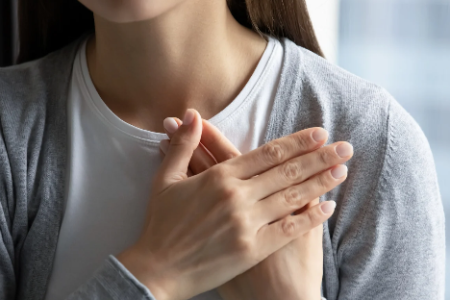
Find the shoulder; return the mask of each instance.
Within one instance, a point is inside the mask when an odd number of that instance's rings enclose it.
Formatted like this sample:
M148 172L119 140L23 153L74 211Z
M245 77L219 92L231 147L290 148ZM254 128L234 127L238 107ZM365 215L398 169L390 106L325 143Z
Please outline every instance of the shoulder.
M302 95L308 98L315 98L320 101L324 108L333 112L333 116L347 119L351 116L351 122L361 119L368 121L378 121L381 119L385 120L391 103L396 101L392 95L383 87L377 84L352 73L345 69L300 46L298 46L290 42L290 47L294 47L299 52L297 61L299 70L298 77L301 82Z
M65 114L65 102L71 76L72 65L76 52L77 46L81 39L79 38L64 47L41 58L21 64L0 68L0 127L3 139L18 142L17 139L22 136L21 142L27 144L26 140L34 138L30 133L45 129L44 127L56 122L60 122L60 116Z
M44 100L52 96L53 92L57 92L59 86L60 86L69 80L71 70L74 57L76 53L77 46L81 40L79 38L62 48L52 52L41 58L8 67L0 67L0 100L3 105L12 103L16 106L41 103Z
M47 57L13 66L0 68L0 115L4 118L20 114L19 112L31 111L41 106L45 103L46 97L42 97L43 95L42 91L46 89L46 78L45 65L47 61Z
M369 149L370 144L377 143L377 151L382 159L381 153L388 162L405 164L410 158L415 160L411 164L419 164L421 160L428 165L432 165L432 155L427 138L417 122L400 104L390 92L380 85L360 77L332 63L310 51L302 47L297 47L300 53L300 75L304 98L320 104L320 109L324 122L333 132L334 136L346 137L362 148ZM390 168L399 168L394 165L383 165L384 171Z
M349 141L354 147L354 157L347 163L348 169L347 180L321 197L325 200L336 199L337 206L335 212L325 223L324 247L327 260L334 263L324 264L324 272L332 276L338 274L343 297L367 289L367 281L354 279L362 278L367 274L379 274L376 281L386 295L398 293L398 286L392 286L393 278L402 278L406 286L418 286L430 278L436 284L424 291L418 290L414 293L433 294L443 286L443 268L439 261L445 256L443 249L445 237L444 213L439 191L434 162L428 141L419 125L385 88L358 76L285 39L284 44L285 50L284 73L281 79L280 92L272 121L276 134L273 138L314 126L326 128L330 135L328 143L339 141ZM425 274L422 276L411 276L407 274Z
M375 83L360 77L300 46L287 39L282 40L285 52L283 87L290 89L290 94L280 100L278 109L288 108L291 112L291 122L301 127L323 126L328 128L335 137L355 140L355 142L372 142L378 138L380 143L392 143L395 136L416 136L416 142L421 144L424 149L429 146L420 127L410 114L401 106L392 94L383 87Z
M375 83L360 77L336 65L287 39L283 39L284 59L279 88L279 96L274 107L279 117L288 118L283 123L281 135L285 135L302 129L317 126L326 128L330 134L330 141L345 140L351 142L357 149L381 152L386 145L390 114L400 114L405 122L414 122L401 107L393 96L383 87Z
M418 123L399 103L392 94L383 87L375 83L360 77L334 64L314 53L287 40L285 46L298 53L298 59L291 59L291 63L296 63L299 70L295 80L299 82L296 93L298 93L299 111L305 111L302 117L312 123L320 123L330 131L333 140L348 140L367 157L377 158L380 164L378 168L382 171L401 167L395 164L406 163L433 166L431 150L426 137ZM382 161L387 161L388 165L382 165ZM301 119L296 121L302 123Z
M436 200L438 192L434 163L429 144L421 128L413 118L384 87L362 78L332 63L312 52L285 39L283 43L285 49L284 74L279 87L281 90L272 121L275 129L279 128L276 135L280 136L311 127L324 127L329 133L329 143L340 141L349 141L354 147L354 156L347 164L349 168L349 175L345 182L326 196L330 199L340 199L341 213L348 209L353 217L360 211L364 211L368 200L378 197L387 201L395 196L406 196L406 188L419 194L426 191L433 195ZM337 216L330 218L330 224L334 226ZM342 230L350 231L350 227L342 226ZM415 184L419 188L411 187L411 183ZM385 202L380 200L379 205Z

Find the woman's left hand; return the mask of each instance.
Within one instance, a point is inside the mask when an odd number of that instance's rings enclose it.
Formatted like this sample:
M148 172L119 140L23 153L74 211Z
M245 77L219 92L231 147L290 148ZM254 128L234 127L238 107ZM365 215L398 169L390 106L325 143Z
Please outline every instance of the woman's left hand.
M294 300L319 300L321 295L320 290L323 268L323 252L322 245L323 225L321 224L276 252L254 267L236 277L218 288L218 292L224 300L271 300L275 299ZM208 122L203 119L203 130L200 145L194 152L190 165L190 172L195 175L218 163L241 154L227 138L217 129ZM174 117L172 120L168 119L164 122L167 133L170 138L182 121ZM297 212L300 212L319 203L319 198L316 198ZM165 139L162 143L161 149L165 149L164 144L170 141Z
M271 300L275 299L292 300L321 300L321 295L320 288L322 279L323 261L322 239L323 233L323 225L321 224L298 238L276 252L252 268L236 277L217 289L224 300ZM318 198L309 203L306 208L320 203Z

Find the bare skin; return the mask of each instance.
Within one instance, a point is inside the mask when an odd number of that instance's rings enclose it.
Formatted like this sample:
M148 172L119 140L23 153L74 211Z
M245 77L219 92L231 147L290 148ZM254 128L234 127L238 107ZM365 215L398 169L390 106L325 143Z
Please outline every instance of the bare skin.
M139 240L118 256L120 261L161 300L186 299L209 289L222 285L251 268L286 245L320 225L332 214L324 214L319 205L313 205L297 216L283 217L302 207L346 178L330 181L331 170L352 157L336 158L335 144L320 149L321 143L311 143L309 131L295 134L277 144L272 144L253 153L255 158L264 156L267 151L275 159L270 166L256 160L250 166L251 157L244 155L220 162L188 178L188 166L195 149L199 146L202 131L200 118L197 114L190 126L185 122L173 137L162 166L152 183L152 192L147 221ZM91 78L103 101L122 120L137 127L151 131L164 132L163 119L168 116L182 116L188 107L194 107L208 120L228 105L244 87L264 52L267 41L252 31L239 25L231 15L225 0L135 0L131 1L109 0L78 0L94 12L95 35L86 46L87 62ZM279 204L283 191L292 186L311 186L314 180L303 178L304 174L316 179L333 183L315 191L316 195L305 197L305 202L300 201L287 207ZM288 178L296 177L299 164L286 164L289 159L304 159L305 173L292 182L283 182L277 174L284 171ZM288 155L277 161L279 151ZM213 228L217 231L206 231Z
M322 223L331 216L334 207L329 201L314 206L296 215L290 215L346 179L346 171L335 178L336 171L343 168L342 164L352 157L351 145L343 141L322 147L326 140L316 140L325 136L321 128L311 128L271 142L246 154L219 163L199 174L188 177L187 172L194 150L199 146L202 130L202 120L196 111L188 110L183 120L183 124L173 135L162 164L152 183L152 192L146 221L140 238L135 244L117 256L124 266L152 291L158 300L172 300L185 299L222 285L251 268L294 240Z
M236 277L218 288L219 293L224 300L235 300L239 299L252 300L270 300L274 299L299 300L320 299L320 289L323 272L323 251L322 247L323 229L323 224L320 224L274 253L252 268ZM216 164L237 156L241 155L240 151L216 128L207 121L203 120L203 128L200 146L195 150L189 165L192 174L198 174L208 169ZM318 204L320 198L316 198L295 212L300 213ZM169 126L166 132L170 138L174 133L175 123L167 118L164 122ZM167 149L169 140L164 140L162 144L162 154ZM174 117L177 127L182 125L182 121Z
M194 1L183 1L153 18L136 22L124 23L113 22L94 12L95 26L95 36L87 42L87 62L91 78L101 98L112 111L123 120L137 127L151 131L164 132L162 125L163 119L168 116L182 117L188 107L195 107L204 118L210 118L225 108L240 92L252 74L266 47L267 41L254 32L238 24L231 14L224 1ZM90 1L81 1L88 5Z

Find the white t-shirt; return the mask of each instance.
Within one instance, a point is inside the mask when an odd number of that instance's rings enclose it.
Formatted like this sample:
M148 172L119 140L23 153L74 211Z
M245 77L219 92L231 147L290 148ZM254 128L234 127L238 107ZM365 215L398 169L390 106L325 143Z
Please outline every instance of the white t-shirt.
M89 278L109 254L118 254L135 242L141 232L149 199L151 181L162 160L159 150L159 141L168 138L166 134L144 130L128 124L115 115L101 99L91 80L86 60L86 39L80 46L74 61L68 104L69 140L69 153L65 208L52 272L45 300L58 300L63 299ZM282 44L275 38L267 36L269 42L253 74L239 95L223 110L208 121L215 125L243 154L262 145L278 82L283 58ZM192 298L209 300L220 299L214 290Z

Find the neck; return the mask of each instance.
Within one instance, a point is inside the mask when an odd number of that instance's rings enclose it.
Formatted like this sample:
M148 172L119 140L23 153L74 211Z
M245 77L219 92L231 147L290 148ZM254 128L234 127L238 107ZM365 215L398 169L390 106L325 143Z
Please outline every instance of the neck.
M266 40L250 30L238 24L231 14L225 1L184 1L177 6L153 19L129 23L113 23L95 15L95 35L88 41L86 54L90 75L96 88L106 105L123 120L135 126L149 130L163 132L162 120L169 116L182 118L185 110L190 107L196 108L205 119L210 118L226 107L242 89L252 74L267 44Z

